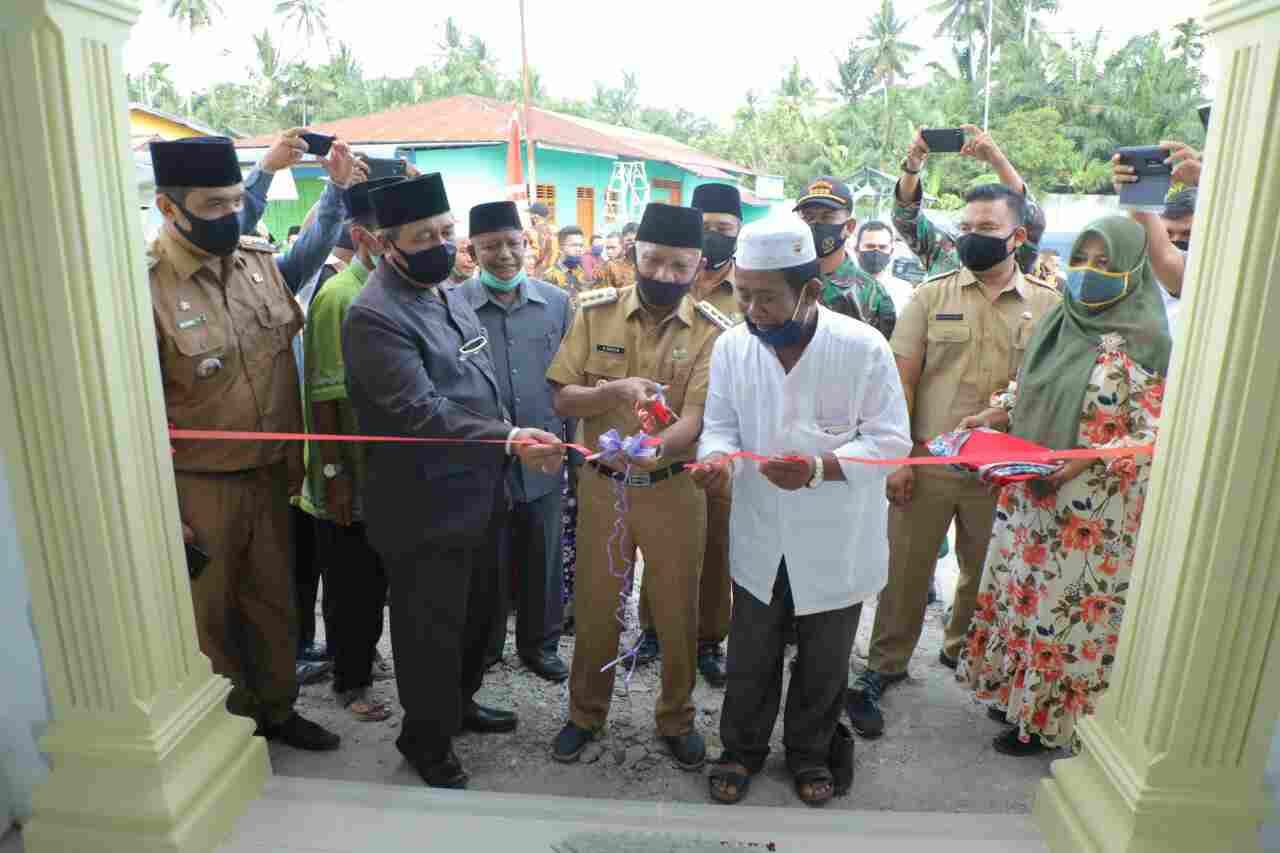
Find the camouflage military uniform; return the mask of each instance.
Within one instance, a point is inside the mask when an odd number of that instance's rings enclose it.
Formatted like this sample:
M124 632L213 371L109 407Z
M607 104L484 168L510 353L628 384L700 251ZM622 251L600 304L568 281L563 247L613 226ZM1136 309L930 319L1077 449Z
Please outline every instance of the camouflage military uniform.
M922 211L923 190L917 185L916 194L911 203L904 205L895 199L892 217L894 227L920 261L928 278L960 269L962 265L955 249L942 246L945 238L953 244L956 238L934 224ZM1019 249L1019 261L1023 261L1022 253L1038 254L1038 245L1025 243ZM1024 185L1023 191L1025 199L1030 203L1035 203L1034 197Z
M830 309L867 323L882 333L887 339L891 337L896 323L896 310L891 297L879 282L860 268L848 255L832 273L819 275L823 285L820 297L822 304Z

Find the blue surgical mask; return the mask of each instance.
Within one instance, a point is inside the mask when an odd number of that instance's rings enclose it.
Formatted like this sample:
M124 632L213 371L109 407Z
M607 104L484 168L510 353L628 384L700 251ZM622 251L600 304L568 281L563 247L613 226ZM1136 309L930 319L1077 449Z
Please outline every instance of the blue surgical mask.
M562 259L563 265L568 269L575 269L581 265L581 256L564 255Z
M749 331L767 345L774 348L789 348L799 345L804 339L806 322L808 317L808 311L806 311L805 320L798 319L799 308L803 301L803 297L798 302L792 318L777 326L766 328L759 327L748 319L745 321Z
M504 292L510 292L514 290L527 280L528 275L524 268L520 270L515 277L508 281L501 280L487 270L480 268L479 279L483 285L495 291Z
M1066 289L1074 300L1090 310L1100 310L1110 306L1124 297L1128 290L1130 274L1110 272L1086 266L1069 268L1067 272Z

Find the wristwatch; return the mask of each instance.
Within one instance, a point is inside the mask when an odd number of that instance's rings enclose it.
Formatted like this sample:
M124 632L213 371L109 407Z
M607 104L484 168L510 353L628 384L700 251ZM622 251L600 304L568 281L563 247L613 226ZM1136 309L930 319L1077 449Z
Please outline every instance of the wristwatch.
M821 456L813 456L814 468L814 473L806 485L808 489L815 489L823 483L824 479L824 464Z
M340 464L329 463L324 465L322 469L322 475L327 480L332 480L340 476L344 473L344 467Z

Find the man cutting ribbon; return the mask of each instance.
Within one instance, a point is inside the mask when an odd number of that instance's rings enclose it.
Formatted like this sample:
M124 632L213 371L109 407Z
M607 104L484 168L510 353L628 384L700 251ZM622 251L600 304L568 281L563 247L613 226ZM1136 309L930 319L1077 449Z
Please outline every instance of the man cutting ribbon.
M849 659L862 605L885 585L888 567L886 468L841 461L837 456L896 458L911 448L909 421L902 386L887 341L871 327L821 306L819 264L810 229L798 220L750 224L740 233L735 284L747 324L725 331L714 347L704 429L698 449L701 466L692 476L710 492L732 479L733 504L730 520L730 562L734 593L725 700L720 721L724 752L710 782L712 799L729 804L740 800L767 757L781 697L786 628L797 624L798 653L784 717L784 746L799 797L810 805L821 805L847 785L852 765L852 737L835 738L843 708ZM728 459L746 447L777 454L762 462Z

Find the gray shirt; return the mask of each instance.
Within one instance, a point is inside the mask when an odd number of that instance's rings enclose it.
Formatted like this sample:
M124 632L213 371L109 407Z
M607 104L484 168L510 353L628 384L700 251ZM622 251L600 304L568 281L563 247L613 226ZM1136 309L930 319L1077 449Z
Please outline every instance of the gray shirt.
M367 481L364 495L366 524L371 543L385 556L405 555L432 541L450 545L472 545L484 536L494 508L506 492L504 477L509 458L504 445L512 429L487 347L480 347L484 329L468 302L455 291L419 288L403 278L391 263L380 263L350 309L341 334L349 396L362 434L471 440L493 443L459 444L369 443L367 451Z
M456 288L472 308L485 328L503 402L517 424L523 427L535 427L570 440L565 419L556 415L553 405L553 390L544 376L572 323L573 315L568 295L556 286L530 278L516 290L516 298L509 304L502 304L478 278L474 277ZM522 465L513 465L507 476L513 500L521 502L534 501L560 488L560 477L529 470Z

